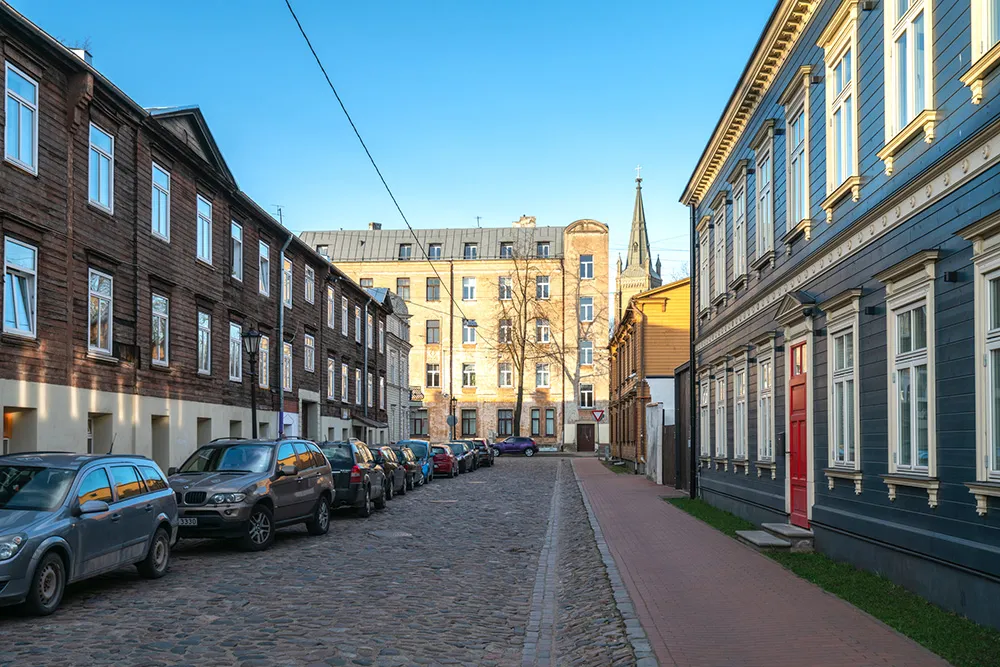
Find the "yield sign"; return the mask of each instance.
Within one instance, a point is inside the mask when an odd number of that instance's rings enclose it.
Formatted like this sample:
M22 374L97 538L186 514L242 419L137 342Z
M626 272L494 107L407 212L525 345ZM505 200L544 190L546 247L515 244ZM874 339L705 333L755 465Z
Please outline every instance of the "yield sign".
M593 410L592 412L593 418L598 422L602 422L605 412L604 410Z

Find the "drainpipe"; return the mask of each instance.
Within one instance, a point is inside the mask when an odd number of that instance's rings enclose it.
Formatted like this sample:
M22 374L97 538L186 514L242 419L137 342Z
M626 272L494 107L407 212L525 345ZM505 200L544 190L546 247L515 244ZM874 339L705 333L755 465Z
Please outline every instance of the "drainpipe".
M285 254L293 239L291 232L283 245L279 254L279 258L281 265L279 268L279 274L281 278L279 290L278 307L278 316L279 370L278 392L279 398L279 409L278 438L284 437L284 398L283 379L284 313L285 308L283 303L284 281L284 269L283 269Z
M369 356L368 352L369 348L368 341L370 335L374 347L374 332L369 331L367 323L369 312L369 307L374 302L366 290L365 292L368 296L368 300L365 305L363 322L364 332L363 340L364 356L364 363L365 375L362 386L364 395L363 404L363 414L368 419L368 409L369 397L367 375L371 373L374 385L375 375L369 371Z
M695 352L696 317L695 278L698 273L695 261L696 210L693 203L690 207L690 248L689 271L690 275L689 288L690 315L689 326L689 413L690 435L688 439L689 447L689 495L691 499L697 498L697 488L698 460L696 453L695 443L699 433L697 419L699 414L695 403L700 399L696 394L695 370L696 372Z

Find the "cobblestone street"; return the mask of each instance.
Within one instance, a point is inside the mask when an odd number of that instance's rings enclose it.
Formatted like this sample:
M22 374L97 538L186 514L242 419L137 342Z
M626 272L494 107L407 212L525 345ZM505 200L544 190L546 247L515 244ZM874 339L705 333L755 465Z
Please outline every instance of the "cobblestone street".
M633 665L635 658L568 459L500 457L495 466L453 479L441 479L390 501L388 509L365 519L339 512L327 537L311 538L302 529L281 530L273 550L260 554L246 554L221 541L184 541L175 548L171 570L163 580L144 581L130 568L70 588L58 613L43 619L22 618L16 609L0 609L4 665L323 665Z

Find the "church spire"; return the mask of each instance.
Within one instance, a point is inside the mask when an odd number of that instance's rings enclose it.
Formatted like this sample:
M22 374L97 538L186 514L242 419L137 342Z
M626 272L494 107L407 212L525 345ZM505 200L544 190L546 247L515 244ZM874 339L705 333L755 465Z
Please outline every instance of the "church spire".
M626 265L626 269L634 266L649 267L649 243L645 219L641 188L642 177L636 176L636 195Z

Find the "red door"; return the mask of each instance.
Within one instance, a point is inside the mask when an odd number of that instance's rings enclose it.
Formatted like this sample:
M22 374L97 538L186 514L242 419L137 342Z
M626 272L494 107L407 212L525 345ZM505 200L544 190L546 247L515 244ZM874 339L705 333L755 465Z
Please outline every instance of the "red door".
M807 472L808 468L807 447L808 430L807 419L807 400L806 343L801 343L792 347L790 351L789 412L788 462L790 483L790 491L791 523L808 529L807 506L808 501L807 484Z

